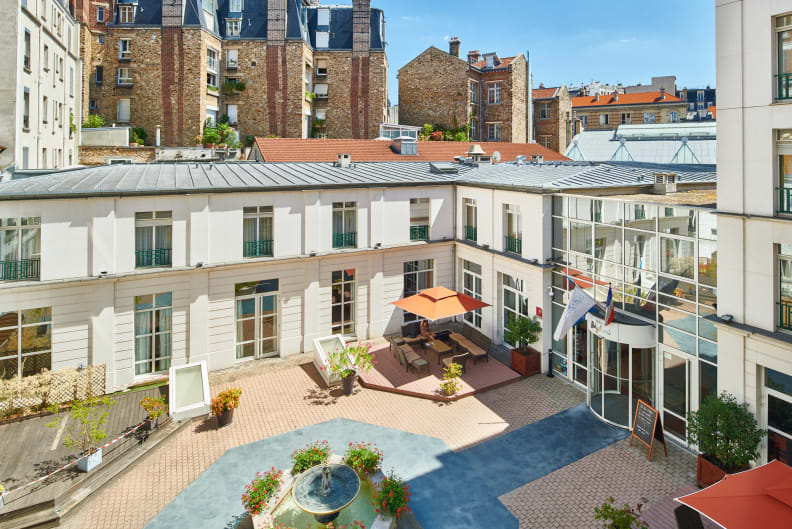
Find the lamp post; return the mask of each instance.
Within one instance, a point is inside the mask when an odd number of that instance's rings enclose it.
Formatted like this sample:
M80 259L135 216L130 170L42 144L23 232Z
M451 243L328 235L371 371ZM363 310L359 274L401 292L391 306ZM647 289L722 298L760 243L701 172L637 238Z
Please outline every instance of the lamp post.
M546 375L549 378L554 378L553 370L552 365L552 348L548 348L548 371Z

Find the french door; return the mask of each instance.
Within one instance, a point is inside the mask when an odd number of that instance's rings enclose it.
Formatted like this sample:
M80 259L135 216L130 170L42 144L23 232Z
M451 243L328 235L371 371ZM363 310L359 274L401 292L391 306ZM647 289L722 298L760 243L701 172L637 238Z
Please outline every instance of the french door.
M693 401L694 395L691 390L695 376L695 364L694 358L663 346L662 363L662 397L663 425L666 432L687 446L687 437L686 430L688 413L697 407Z
M271 357L278 355L278 338L277 334L278 324L278 316L277 312L278 302L278 294L256 294L235 298L236 310L236 360Z

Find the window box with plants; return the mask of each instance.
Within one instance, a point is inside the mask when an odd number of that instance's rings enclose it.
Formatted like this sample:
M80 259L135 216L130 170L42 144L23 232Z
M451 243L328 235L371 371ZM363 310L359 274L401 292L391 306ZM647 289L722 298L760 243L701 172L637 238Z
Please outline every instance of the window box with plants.
M102 442L107 436L105 428L111 406L115 404L115 400L106 397L88 399L83 401L74 401L70 411L64 420L63 447L78 450L77 469L82 472L89 472L101 464L102 460ZM57 418L46 425L49 427L58 428L62 426L61 418ZM58 413L58 404L49 409L54 413Z
M211 401L211 414L217 417L218 427L226 426L232 422L234 410L239 406L242 388L231 388L221 392Z
M242 92L246 89L245 83L239 80L229 79L224 82L222 88L223 94L227 96L231 96L237 93Z
M758 428L756 417L749 411L747 403L738 403L735 397L724 391L719 396L711 395L707 396L696 411L688 413L687 432L689 441L697 446L700 453L697 462L697 485L703 488L715 483L728 474L746 470L750 467L751 462L759 459L758 448L767 432Z
M506 326L505 340L509 343L517 346L510 351L510 364L511 368L524 376L530 376L541 372L541 353L530 346L538 340L538 335L542 330L540 321L536 318L518 317L512 319Z

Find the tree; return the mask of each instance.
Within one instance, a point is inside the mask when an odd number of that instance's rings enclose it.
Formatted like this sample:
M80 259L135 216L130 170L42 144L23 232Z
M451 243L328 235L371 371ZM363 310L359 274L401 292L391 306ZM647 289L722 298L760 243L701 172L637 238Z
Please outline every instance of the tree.
M538 338L538 334L542 331L541 322L535 317L529 318L521 316L511 319L506 326L505 338L508 343L513 344L520 353L525 354L529 345L535 343Z

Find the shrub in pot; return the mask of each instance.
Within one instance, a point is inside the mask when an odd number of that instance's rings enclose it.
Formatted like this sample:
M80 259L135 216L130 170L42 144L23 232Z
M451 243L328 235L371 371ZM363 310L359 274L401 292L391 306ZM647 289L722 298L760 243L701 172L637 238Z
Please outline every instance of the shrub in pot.
M342 460L342 463L352 468L360 474L370 475L379 469L383 459L383 452L370 443L350 442Z
M441 388L446 396L452 396L458 392L461 386L458 380L462 373L462 366L457 363L453 362L443 369L443 382L441 382Z
M609 497L602 505L594 509L595 514L594 519L602 521L602 529L648 529L648 525L644 522L640 520L642 505L640 502L634 510L629 504L624 504L623 508L614 507L615 498ZM647 501L644 497L642 501Z
M155 398L150 396L146 397L140 401L140 405L148 414L147 420L144 424L142 428L149 431L158 426L159 417L167 413L168 411L168 406L165 400L165 396L163 395L159 398Z
M766 432L758 428L757 422L746 403L738 403L734 396L724 391L719 396L711 395L707 396L696 411L688 414L687 432L690 442L696 444L700 453L697 465L697 484L702 488L718 481L727 473L731 473L747 469L751 462L759 458L758 448Z
M67 448L76 449L81 459L76 463L79 471L88 472L99 465L102 460L101 442L108 436L104 428L109 414L110 407L114 405L115 401L106 396L99 398L92 398L81 401L77 400L72 403L63 437L63 446ZM60 427L60 417L47 424L48 427ZM57 414L58 408L56 404L50 410Z
M292 474L295 476L315 466L328 461L330 454L330 448L328 443L325 439L324 441L316 441L307 445L305 448L295 450L291 455L292 463Z
M232 422L234 409L239 406L242 388L230 388L219 393L211 402L211 414L217 417L219 427L222 427Z
M512 369L525 376L529 376L541 372L541 354L530 346L538 340L538 334L542 331L541 323L536 317L528 318L523 316L510 319L506 327L505 338L507 342L516 345L515 349L511 349L510 361Z
M256 476L251 483L245 486L245 491L241 498L243 505L250 516L254 529L271 527L270 518L264 515L267 510L268 503L278 494L281 486L283 474L281 470L277 470L273 467L272 469L263 473L256 473Z
M376 508L376 512L384 517L394 517L398 519L404 514L411 511L408 505L410 501L411 495L408 485L391 471L376 486L373 498L373 504Z
M371 347L371 343L363 344L359 343L354 346L346 346L345 348L337 350L328 354L328 368L332 374L340 377L342 381L344 394L348 395L352 393L355 376L359 371L367 371L376 364L375 356L370 351Z

